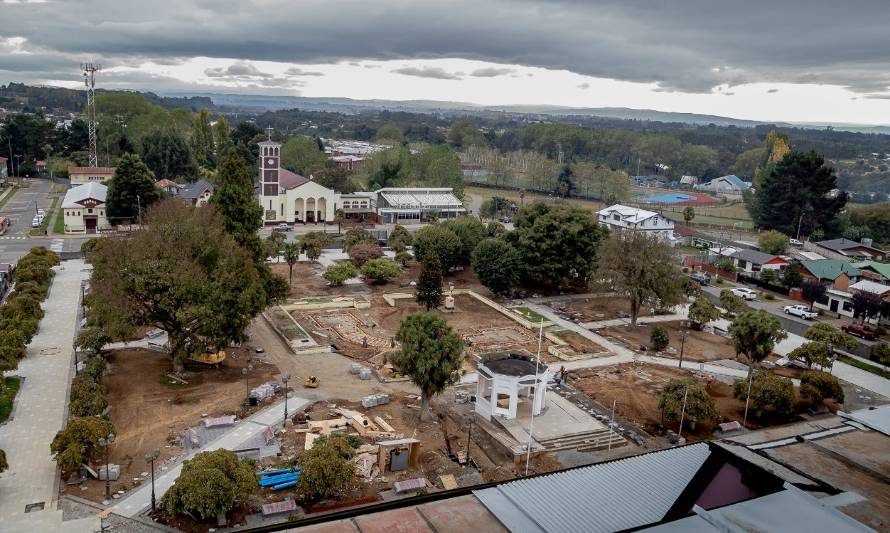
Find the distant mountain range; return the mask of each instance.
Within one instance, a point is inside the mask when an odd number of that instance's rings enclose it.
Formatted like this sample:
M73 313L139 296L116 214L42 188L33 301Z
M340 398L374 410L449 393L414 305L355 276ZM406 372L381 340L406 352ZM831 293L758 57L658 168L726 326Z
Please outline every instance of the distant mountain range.
M303 110L357 113L372 110L384 110L423 113L459 114L498 113L548 116L577 116L704 125L731 126L749 128L767 124L779 126L818 129L829 127L838 130L865 133L890 134L890 125L766 122L692 113L666 112L647 109L621 108L577 108L543 105L522 105L488 106L462 102L422 100L360 100L341 98L257 95L226 93L170 91L158 93L163 96L178 97L209 97L215 106L259 112L298 108Z

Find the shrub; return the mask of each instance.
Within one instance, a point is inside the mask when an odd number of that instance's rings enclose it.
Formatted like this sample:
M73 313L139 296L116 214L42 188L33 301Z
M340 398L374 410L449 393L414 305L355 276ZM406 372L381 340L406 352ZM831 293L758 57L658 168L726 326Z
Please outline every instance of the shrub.
M81 372L72 382L69 408L71 415L76 417L95 416L99 415L107 407L106 392L104 386L92 379L90 375Z
M366 243L376 243L376 241L369 231L359 228L355 228L347 231L344 237L344 247L343 251L348 252L354 245L365 242Z
M407 230L404 226L396 225L393 229L388 238L388 245L394 249L399 247L403 248L412 245L413 239L412 235Z
M695 329L700 329L706 324L720 318L720 312L706 297L699 297L693 302L689 308L688 317Z
M105 372L107 366L105 361L102 357L94 356L89 359L80 375L88 376L90 379L98 383Z
M101 449L99 445L99 438L107 437L115 430L110 422L94 417L72 418L63 430L57 433L51 444L51 451L57 463L62 469L71 470L79 468L81 464L92 462L98 455Z
M844 398L844 392L837 378L829 373L817 371L804 371L801 376L801 385L800 389L801 395L807 398L814 404L821 404L824 399L832 398L839 402L843 402Z
M370 259L362 266L361 271L365 278L371 280L377 284L381 284L386 283L389 279L397 277L401 274L401 269L398 264L387 259Z
M661 351L668 347L669 341L669 336L667 330L660 326L655 326L652 331L650 337L650 343L653 350L657 351Z
M373 259L378 259L383 257L383 250L377 243L361 242L350 247L348 254L352 262L356 267L360 267L366 262Z
M256 491L256 478L254 472L254 462L250 459L239 459L235 453L222 449L209 452L201 452L183 463L181 474L160 501L160 506L170 514L183 513L190 513L203 519L215 517L219 514L225 514L237 504L245 502Z
M759 411L771 410L782 415L790 415L794 401L794 388L790 379L781 377L765 371L755 371L753 375L750 400L753 406ZM747 396L748 380L744 379L734 382L734 397L744 402Z
M298 486L308 503L332 496L349 486L355 481L355 473L354 466L351 460L343 455L344 447L338 438L327 439L320 444L316 443L311 449L303 452L298 459L301 470Z
M334 286L340 286L348 279L358 276L358 271L351 263L343 262L329 266L323 274L324 279Z

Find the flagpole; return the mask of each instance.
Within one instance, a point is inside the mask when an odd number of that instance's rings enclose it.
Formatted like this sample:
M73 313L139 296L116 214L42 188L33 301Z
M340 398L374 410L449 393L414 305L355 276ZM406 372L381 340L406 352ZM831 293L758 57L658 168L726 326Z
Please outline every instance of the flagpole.
M527 445L527 453L525 469L525 475L528 476L531 449L533 440L532 434L533 430L534 413L535 405L538 401L539 387L539 380L538 376L540 356L542 343L543 323L543 316L540 321L538 343L535 365L535 389L531 411L531 418L529 428L529 437Z

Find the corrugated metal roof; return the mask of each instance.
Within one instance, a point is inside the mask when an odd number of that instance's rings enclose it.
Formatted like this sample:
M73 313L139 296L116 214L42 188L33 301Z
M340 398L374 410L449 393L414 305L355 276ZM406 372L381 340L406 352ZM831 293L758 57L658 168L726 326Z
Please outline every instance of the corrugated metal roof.
M856 410L849 413L838 411L838 415L846 419L855 421L872 429L890 436L890 405L886 405L879 407Z
M705 442L690 445L528 479L522 479L473 493L503 523L512 531L535 532L567 532L571 531L610 532L650 524L661 520L710 454L710 448Z
M840 533L858 533L875 531L802 491L786 484L786 490L708 511L696 509L697 515L641 530L654 533L706 533L731 531L801 533L825 532Z

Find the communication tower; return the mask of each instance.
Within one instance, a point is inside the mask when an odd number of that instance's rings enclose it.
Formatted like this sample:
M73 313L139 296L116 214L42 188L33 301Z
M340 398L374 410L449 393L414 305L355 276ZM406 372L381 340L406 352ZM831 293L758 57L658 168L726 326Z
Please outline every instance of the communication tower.
M86 113L88 126L89 144L89 167L98 167L97 148L97 121L95 105L95 73L101 70L101 65L97 63L82 63L81 68L83 73L87 94L87 100Z

